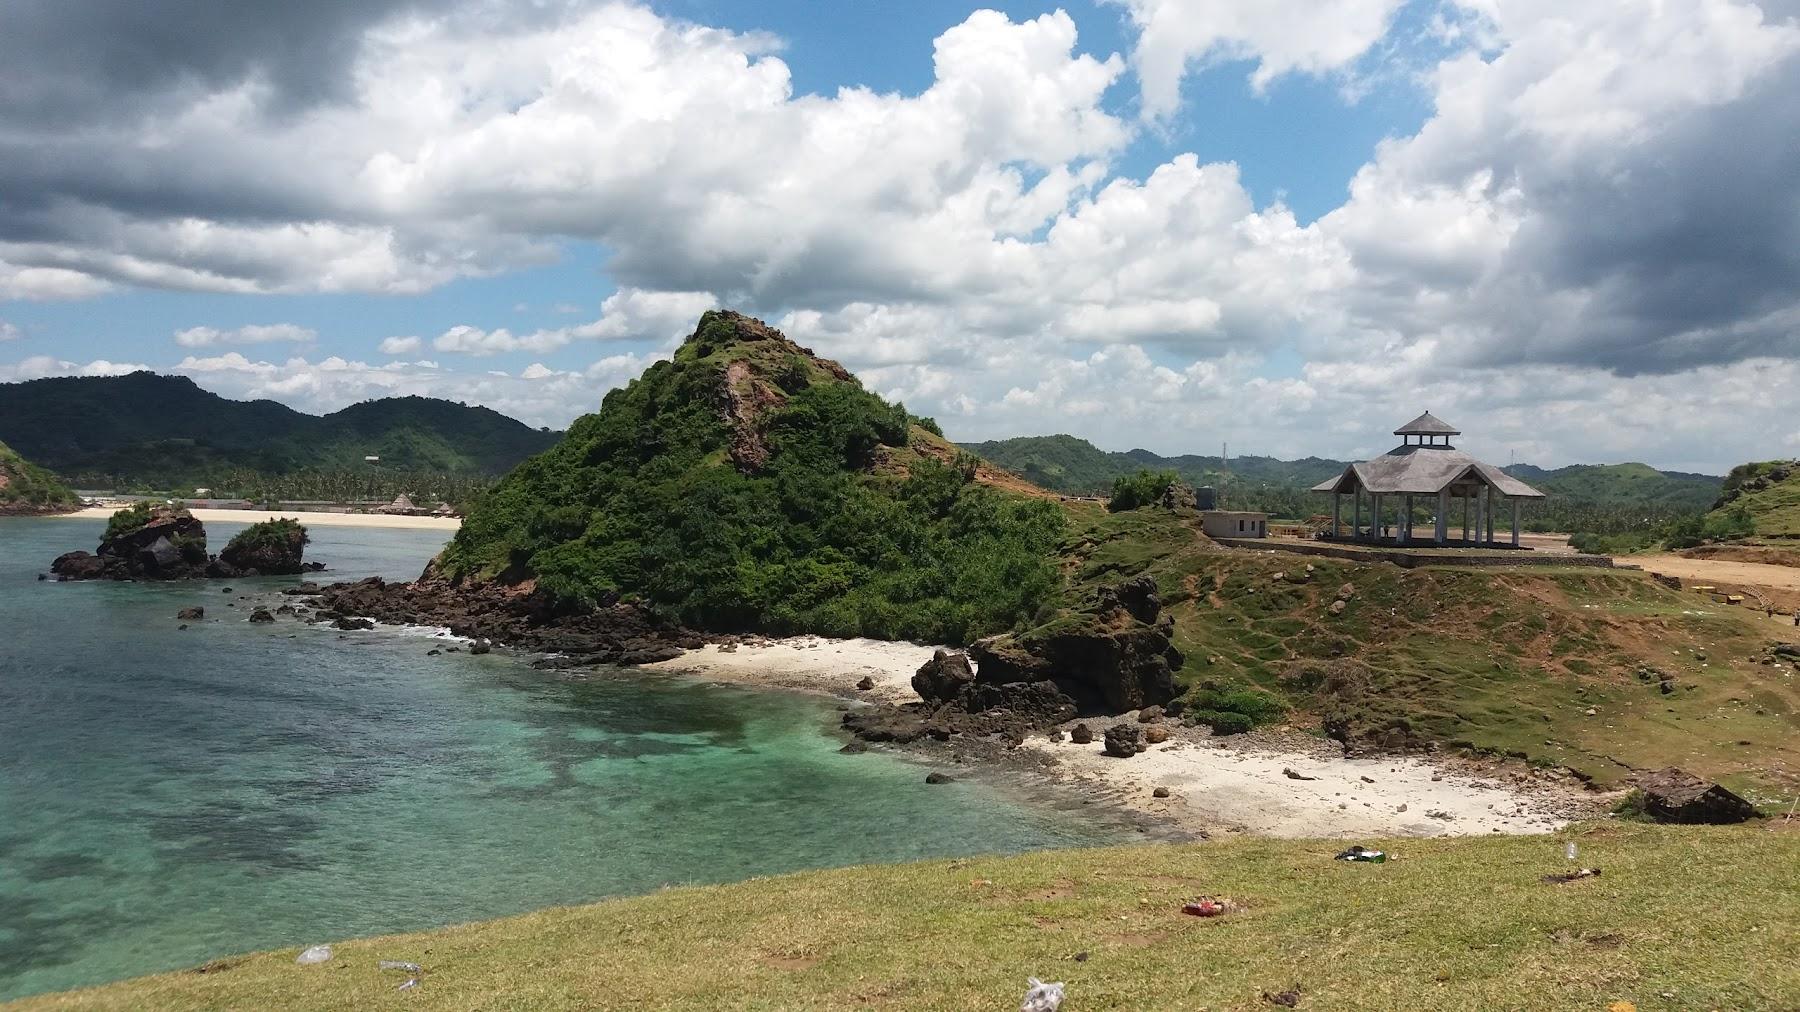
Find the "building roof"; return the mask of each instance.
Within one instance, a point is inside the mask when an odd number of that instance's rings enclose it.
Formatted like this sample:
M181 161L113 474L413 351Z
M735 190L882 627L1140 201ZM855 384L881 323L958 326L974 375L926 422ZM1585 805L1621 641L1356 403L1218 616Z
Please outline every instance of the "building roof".
M1375 494L1416 494L1433 495L1460 486L1466 490L1478 485L1484 485L1509 498L1546 499L1544 493L1494 467L1451 447L1439 446L1404 445L1372 460L1349 465L1341 475L1312 487L1314 492L1346 492L1358 487Z
M1420 436L1442 436L1461 435L1460 431L1435 416L1431 412L1427 411L1400 428L1395 430L1393 434L1405 436L1413 435Z

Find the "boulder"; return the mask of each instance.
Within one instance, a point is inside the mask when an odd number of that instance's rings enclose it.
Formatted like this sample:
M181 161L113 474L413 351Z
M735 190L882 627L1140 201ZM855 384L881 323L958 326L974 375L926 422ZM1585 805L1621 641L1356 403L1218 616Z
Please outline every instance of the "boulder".
M248 622L262 624L276 622L275 616L266 608L262 607L256 607L249 617Z
M968 655L962 652L938 649L928 661L918 669L911 681L914 690L926 702L949 702L956 699L964 688L974 683L976 676Z
M481 655L491 653L492 649L492 642L484 638L473 641L469 648L470 655ZM636 660L627 663L650 663L650 661ZM659 657L658 660L665 659Z
M946 774L939 772L934 772L927 775L925 781L927 784L936 785L946 784L954 782L954 778Z
M1097 590L1094 602L1083 611L1067 614L1021 634L1005 634L978 641L970 647L969 656L976 662L979 682L997 684L1050 681L1084 713L1121 713L1171 701L1176 693L1173 672L1181 667L1182 655L1172 646L1173 623L1163 614L1153 579L1140 577Z
M350 631L359 630L373 630L376 624L368 618L352 617L340 617L333 623L337 629Z
M1134 724L1119 722L1109 727L1104 734L1104 754L1121 758L1133 757L1144 750L1142 729Z
M1163 706L1151 705L1139 711L1137 719L1140 723L1155 723L1161 721L1165 712Z
M1148 744L1159 744L1167 741L1171 735L1167 725L1153 724L1143 729L1144 741Z
M233 538L219 556L218 561L241 572L254 572L261 575L292 575L307 571L303 559L304 549L309 540L306 529L296 521L280 519L254 524Z
M178 620L186 621L203 620L205 615L205 608L197 606L183 609L180 610L177 615Z
M52 562L51 570L60 580L73 581L105 578L108 560L84 551L75 551L59 556ZM122 575L117 578L124 579L129 578Z
M855 684L856 689L860 691L869 691L874 689L876 684L870 676L866 675Z
M1069 738L1072 743L1082 745L1091 744L1093 740L1093 732L1086 723L1078 723L1070 731Z
M1645 812L1658 821L1687 824L1732 824L1747 821L1759 814L1753 805L1720 785L1707 782L1680 769L1672 767L1640 777L1639 786L1643 792Z

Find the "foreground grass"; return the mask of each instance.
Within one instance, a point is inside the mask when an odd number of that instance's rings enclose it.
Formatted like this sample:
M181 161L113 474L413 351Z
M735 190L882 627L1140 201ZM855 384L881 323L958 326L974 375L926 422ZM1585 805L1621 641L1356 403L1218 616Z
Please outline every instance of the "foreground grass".
M1607 823L1575 830L1583 864L1603 868L1601 878L1548 885L1539 876L1567 869L1560 837L1398 841L1387 844L1397 860L1381 866L1333 862L1334 842L1262 840L1062 852L808 873L717 887L690 888L425 933L337 943L331 963L298 967L293 948L21 1003L22 1008L214 1009L241 1008L364 1009L368 1008L1001 1009L1017 1007L1027 975L1069 982L1066 1010L1267 1009L1260 993L1302 987L1301 1008L1464 1009L1599 1009L1623 999L1642 1009L1800 1007L1800 833L1773 828L1679 828ZM1180 904L1200 893L1231 896L1249 908L1215 921L1183 916ZM381 959L417 961L428 970L418 989L394 993L405 975L376 969Z

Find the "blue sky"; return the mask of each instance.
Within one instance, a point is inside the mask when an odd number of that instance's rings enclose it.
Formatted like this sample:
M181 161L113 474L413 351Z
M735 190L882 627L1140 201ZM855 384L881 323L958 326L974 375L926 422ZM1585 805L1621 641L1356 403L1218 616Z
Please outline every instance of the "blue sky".
M1277 0L1251 7L1215 0L976 4L569 0L563 5L380 0L326 18L252 2L243 21L212 24L160 0L75 19L49 0L22 0L0 90L0 182L16 199L0 208L0 381L143 366L184 372L230 396L269 396L315 412L385 393L425 393L484 402L538 424L563 425L670 347L703 307L727 304L760 314L966 438L1068 430L1112 448L1202 449L1228 438L1248 453L1346 455L1384 450L1389 428L1427 406L1457 417L1477 450L1549 464L1639 457L1670 467L1719 470L1739 457L1800 452L1800 430L1756 393L1790 378L1800 355L1788 192L1799 173L1784 129L1800 43L1792 12L1716 0L1691 13L1633 0L1602 10L1566 11L1547 0ZM132 30L138 16L190 22L181 34ZM1711 156L1724 138L1744 151L1732 166Z

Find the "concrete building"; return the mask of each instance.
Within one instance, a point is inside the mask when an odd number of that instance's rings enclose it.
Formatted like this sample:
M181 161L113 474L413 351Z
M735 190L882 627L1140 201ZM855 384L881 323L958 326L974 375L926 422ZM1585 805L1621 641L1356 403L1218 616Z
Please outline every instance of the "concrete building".
M1333 495L1331 539L1403 544L1426 543L1474 547L1495 546L1495 520L1503 505L1510 505L1511 546L1520 544L1522 502L1547 498L1544 493L1492 466L1453 448L1449 439L1462 433L1427 411L1393 433L1402 437L1402 444L1381 457L1349 465L1340 476L1317 485L1311 491ZM1414 529L1414 507L1418 499L1425 498L1433 513L1432 530L1422 538ZM1448 518L1460 503L1463 537L1453 542L1448 536ZM1347 537L1343 527L1344 495L1352 497L1351 526ZM1365 528L1364 500L1369 506Z
M1212 510L1201 513L1204 534L1214 538L1263 538L1267 536L1267 513L1223 511Z

